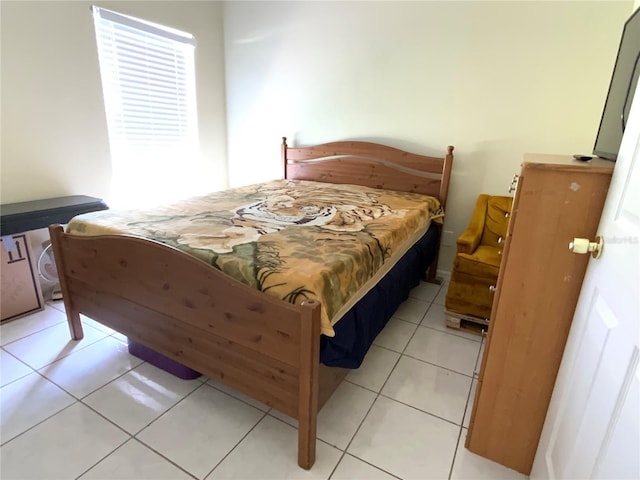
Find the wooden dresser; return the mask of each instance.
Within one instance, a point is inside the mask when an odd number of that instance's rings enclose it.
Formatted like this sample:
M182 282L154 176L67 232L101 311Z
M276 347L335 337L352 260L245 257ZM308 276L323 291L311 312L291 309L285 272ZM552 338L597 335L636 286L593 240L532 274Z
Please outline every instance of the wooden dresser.
M471 451L525 474L530 472L587 265L590 256L571 253L568 246L574 237L595 238L614 164L600 159L581 163L570 156L525 154L519 177L494 299L486 344L479 374L475 400L465 445Z

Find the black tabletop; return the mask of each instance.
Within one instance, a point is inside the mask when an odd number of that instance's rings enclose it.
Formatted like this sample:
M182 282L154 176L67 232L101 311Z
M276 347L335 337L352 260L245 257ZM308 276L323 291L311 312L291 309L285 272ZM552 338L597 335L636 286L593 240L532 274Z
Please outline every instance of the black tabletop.
M75 216L84 213L108 209L107 205L102 199L81 195L75 195L0 205L0 235L4 236L47 227L51 224L58 223L66 223Z

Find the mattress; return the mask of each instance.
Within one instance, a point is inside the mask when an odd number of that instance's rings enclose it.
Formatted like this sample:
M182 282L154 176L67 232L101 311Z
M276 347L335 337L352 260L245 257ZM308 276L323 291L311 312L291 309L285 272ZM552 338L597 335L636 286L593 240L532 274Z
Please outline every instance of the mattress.
M328 366L355 369L360 366L371 345L400 305L407 299L412 289L417 286L423 278L427 269L436 257L438 250L440 229L433 223L428 230L393 266L385 276L376 283L342 318L334 327L335 333L333 337L321 336L320 362Z
M388 273L424 233L432 222L440 222L444 214L438 199L424 195L375 189L352 185L342 185L296 180L277 180L192 198L169 205L143 210L113 210L89 213L73 218L66 232L77 235L128 234L149 238L178 248L212 265L238 280L265 293L293 303L299 303L311 297L322 303L322 335L333 338L339 320Z

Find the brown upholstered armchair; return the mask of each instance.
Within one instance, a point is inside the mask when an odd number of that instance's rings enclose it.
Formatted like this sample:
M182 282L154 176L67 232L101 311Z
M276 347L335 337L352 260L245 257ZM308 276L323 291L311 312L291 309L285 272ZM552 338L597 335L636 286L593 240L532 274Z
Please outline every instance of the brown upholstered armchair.
M501 255L512 205L512 197L482 195L478 197L471 220L467 228L457 239L457 251L454 262L451 278L446 297L446 314L447 325L459 328L461 319L488 325L493 299L493 291L489 288L496 285L501 259Z

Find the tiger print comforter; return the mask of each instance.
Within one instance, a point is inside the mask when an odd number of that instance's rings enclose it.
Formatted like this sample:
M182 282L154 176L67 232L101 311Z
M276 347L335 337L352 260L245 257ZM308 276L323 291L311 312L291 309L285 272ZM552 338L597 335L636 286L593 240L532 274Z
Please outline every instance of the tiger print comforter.
M296 180L276 180L270 182L242 187L184 200L170 205L140 210L108 210L83 214L71 220L67 228L68 233L80 235L129 234L153 239L175 247L208 263L249 286L292 303L301 303L304 299L313 298L322 303L322 334L334 336L333 326L343 312L343 308L359 298L358 291L375 277L376 273L389 268L429 226L432 219L441 223L444 213L438 200L429 196L376 189L351 185L342 185Z

